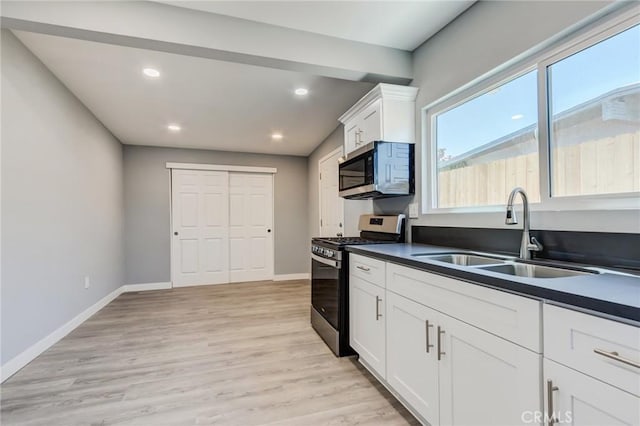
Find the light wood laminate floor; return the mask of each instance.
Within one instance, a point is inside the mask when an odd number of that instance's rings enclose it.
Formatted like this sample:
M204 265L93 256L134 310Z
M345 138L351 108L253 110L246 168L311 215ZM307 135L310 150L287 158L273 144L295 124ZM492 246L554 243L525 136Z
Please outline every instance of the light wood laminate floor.
M207 286L123 294L3 384L2 385L1 425L188 425L213 424L236 425L295 425L347 424L395 425L418 424L412 416L353 359L335 357L311 328L309 322L309 281L276 282L262 282Z

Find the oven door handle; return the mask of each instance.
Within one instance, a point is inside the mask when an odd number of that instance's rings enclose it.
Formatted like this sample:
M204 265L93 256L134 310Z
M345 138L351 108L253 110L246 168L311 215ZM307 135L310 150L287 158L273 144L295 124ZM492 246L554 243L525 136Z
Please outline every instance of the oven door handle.
M341 269L341 262L336 260L333 260L321 257L316 255L312 253L311 255L312 259L329 266L339 269Z

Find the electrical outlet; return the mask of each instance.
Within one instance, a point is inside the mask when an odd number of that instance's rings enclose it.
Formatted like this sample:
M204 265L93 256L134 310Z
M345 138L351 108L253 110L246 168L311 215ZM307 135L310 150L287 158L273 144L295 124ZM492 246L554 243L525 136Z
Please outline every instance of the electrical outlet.
M84 288L87 289L90 287L90 278L89 276L85 276L84 279Z
M418 203L413 203L409 204L409 218L410 218L414 219L419 218L419 207Z

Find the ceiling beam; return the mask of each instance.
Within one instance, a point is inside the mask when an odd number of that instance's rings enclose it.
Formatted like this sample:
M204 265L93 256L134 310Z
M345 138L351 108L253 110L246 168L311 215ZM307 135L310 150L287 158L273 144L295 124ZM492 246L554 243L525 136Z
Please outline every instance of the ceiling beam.
M356 81L380 82L407 84L412 80L412 63L411 52L358 42L210 13L151 2L133 1L129 2L115 1L82 2L72 1L2 1L1 22L3 28L13 29L185 55L300 72L316 75Z

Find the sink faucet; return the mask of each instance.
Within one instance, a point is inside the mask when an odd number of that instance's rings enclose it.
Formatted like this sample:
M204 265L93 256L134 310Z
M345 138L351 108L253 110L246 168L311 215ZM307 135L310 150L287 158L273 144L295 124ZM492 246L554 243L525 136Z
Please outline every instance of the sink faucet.
M514 225L518 223L515 210L513 206L515 195L520 194L522 198L524 218L523 223L523 232L519 255L521 259L531 259L531 251L540 251L544 248L541 243L537 241L535 237L530 237L529 233L530 227L530 219L528 201L526 193L521 187L516 187L510 193L506 209L506 215L505 224L510 225Z

